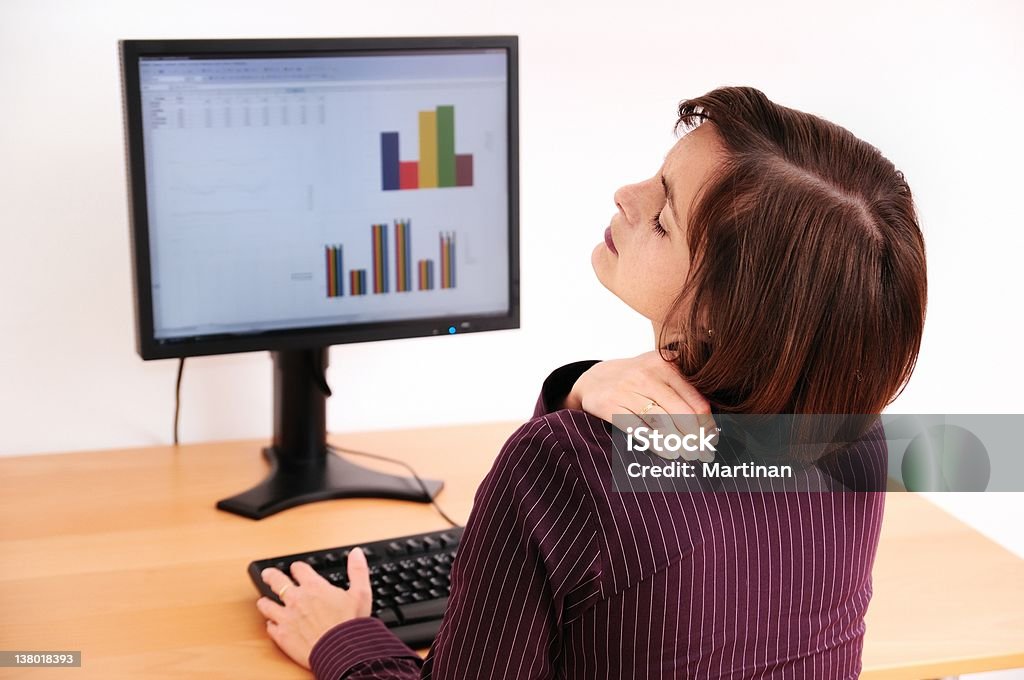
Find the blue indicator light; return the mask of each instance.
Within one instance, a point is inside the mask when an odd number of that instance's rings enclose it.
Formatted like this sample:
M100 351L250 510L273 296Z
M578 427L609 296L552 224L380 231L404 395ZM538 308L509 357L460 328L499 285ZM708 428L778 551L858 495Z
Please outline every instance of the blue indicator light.
M448 330L449 334L455 334L456 332L456 327L454 326L450 326Z

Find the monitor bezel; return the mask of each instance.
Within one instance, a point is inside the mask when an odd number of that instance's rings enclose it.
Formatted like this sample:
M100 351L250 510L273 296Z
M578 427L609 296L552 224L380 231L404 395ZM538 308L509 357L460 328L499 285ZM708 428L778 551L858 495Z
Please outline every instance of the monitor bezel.
M293 350L351 343L453 334L495 330L520 328L518 101L518 35L485 36L292 38L240 39L119 40L133 281L136 351L145 360L263 351ZM508 207L509 299L507 314L453 316L269 330L260 333L156 339L154 326L149 231L139 71L140 57L177 56L320 56L375 52L457 50L465 49L505 49L507 54Z

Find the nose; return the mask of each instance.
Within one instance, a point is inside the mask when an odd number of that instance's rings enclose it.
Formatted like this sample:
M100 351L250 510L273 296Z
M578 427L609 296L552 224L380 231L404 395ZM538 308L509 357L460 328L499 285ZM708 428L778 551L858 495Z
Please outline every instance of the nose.
M641 184L631 184L620 187L614 194L614 201L616 206L623 216L628 224L632 225L635 221L639 203Z

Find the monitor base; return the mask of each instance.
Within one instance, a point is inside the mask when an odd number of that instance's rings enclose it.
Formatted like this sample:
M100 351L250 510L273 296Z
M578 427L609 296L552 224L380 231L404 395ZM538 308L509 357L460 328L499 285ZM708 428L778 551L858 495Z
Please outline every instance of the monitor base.
M342 498L385 498L423 502L430 502L444 486L441 480L422 479L430 495L425 497L423 489L414 478L377 472L352 462L336 454L324 452L324 458L297 464L281 464L276 447L265 447L262 451L272 468L262 482L244 492L217 502L216 508L253 519L260 519L297 505L324 500Z

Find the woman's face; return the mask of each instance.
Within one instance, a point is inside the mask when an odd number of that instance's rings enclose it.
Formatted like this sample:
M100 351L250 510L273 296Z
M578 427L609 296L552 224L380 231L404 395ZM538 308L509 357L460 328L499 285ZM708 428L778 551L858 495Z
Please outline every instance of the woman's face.
M679 139L670 151L658 173L645 181L621 187L613 196L618 209L605 233L605 240L592 252L592 264L601 283L632 308L653 322L657 331L688 276L690 254L687 242L687 224L690 207L699 190L716 166L722 147L713 125L705 122Z

